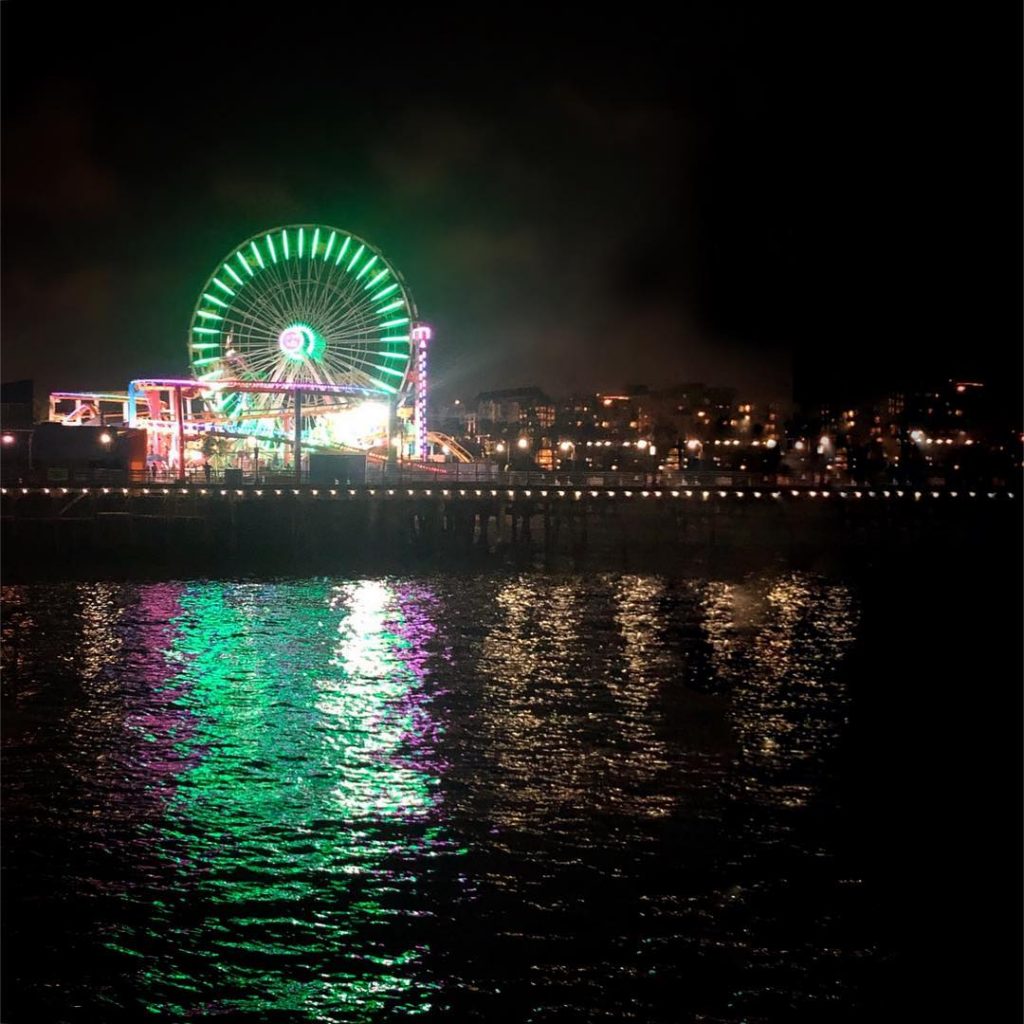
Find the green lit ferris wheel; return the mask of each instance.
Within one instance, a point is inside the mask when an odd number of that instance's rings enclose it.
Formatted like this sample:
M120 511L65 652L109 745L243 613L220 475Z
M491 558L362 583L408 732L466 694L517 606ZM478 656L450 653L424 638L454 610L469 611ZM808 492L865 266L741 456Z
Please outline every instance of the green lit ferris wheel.
M194 378L209 386L204 393L208 411L229 422L270 421L287 413L290 393L299 389L314 394L320 411L349 407L355 397L377 396L395 402L414 385L419 393L426 381L420 381L419 339L429 337L429 330L416 324L416 308L410 292L398 271L372 245L339 228L304 224L273 228L248 239L228 254L206 281L193 312L189 333L189 359Z

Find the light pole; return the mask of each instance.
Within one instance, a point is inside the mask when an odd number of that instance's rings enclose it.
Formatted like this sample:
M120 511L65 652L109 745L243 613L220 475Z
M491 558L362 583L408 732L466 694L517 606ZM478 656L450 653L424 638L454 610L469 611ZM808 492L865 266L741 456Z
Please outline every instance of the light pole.
M34 434L34 428L27 431L27 471L33 470L32 457L32 449ZM2 437L2 443L5 448L12 446L17 443L17 438L15 434L9 432L5 432Z
M702 467L703 451L703 442L698 439L691 439L686 441L686 449L696 457L697 461L697 479L700 479L699 475Z
M400 484L403 478L404 446L404 437L400 434L392 439L397 459L398 471L398 479ZM387 465L385 464L382 471L385 475L384 480L386 476Z
M529 448L530 443L527 437L522 436L518 438L516 444L517 448L520 453L525 453ZM529 468L527 470L527 483L529 480Z
M568 440L562 440L559 445L559 449L563 452L570 452L570 465L570 483L575 466L575 443Z
M99 435L98 439L101 445L106 452L110 451L113 440L112 434L105 429L103 429ZM104 461L104 468L100 474L101 477L105 475L106 469L106 464ZM95 472L92 475L95 480Z

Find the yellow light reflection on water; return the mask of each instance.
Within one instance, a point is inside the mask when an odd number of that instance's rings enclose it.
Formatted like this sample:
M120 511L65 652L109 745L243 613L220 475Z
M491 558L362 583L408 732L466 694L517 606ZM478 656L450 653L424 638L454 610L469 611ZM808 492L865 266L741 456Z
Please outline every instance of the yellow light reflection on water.
M745 771L744 785L768 801L791 807L803 806L813 791L802 779L801 763L819 759L835 742L848 698L838 668L855 632L858 617L847 586L823 581L808 574L792 573L767 582L756 579L737 584L708 584L704 602L704 629L711 651L711 666L729 697L729 716L735 730Z

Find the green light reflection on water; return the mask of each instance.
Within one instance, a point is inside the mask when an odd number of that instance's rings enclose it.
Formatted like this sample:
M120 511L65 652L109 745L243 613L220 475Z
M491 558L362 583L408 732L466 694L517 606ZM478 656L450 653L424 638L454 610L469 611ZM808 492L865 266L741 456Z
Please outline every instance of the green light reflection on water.
M191 766L182 773L166 819L165 840L179 861L176 898L166 912L154 907L148 944L160 949L143 974L152 1014L299 1013L298 1019L364 1021L389 1008L407 1014L427 1012L436 986L424 973L425 938L418 931L417 876L427 873L432 857L447 850L436 797L438 779L422 692L422 640L430 631L422 594L402 595L383 581L360 581L331 588L328 584L198 584L184 593L175 646L184 663L185 701L199 720L194 734L179 751Z

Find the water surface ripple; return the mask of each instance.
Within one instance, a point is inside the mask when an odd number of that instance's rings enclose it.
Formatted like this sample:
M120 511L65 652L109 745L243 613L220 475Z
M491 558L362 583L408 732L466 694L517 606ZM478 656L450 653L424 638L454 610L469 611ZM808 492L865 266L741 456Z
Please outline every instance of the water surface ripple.
M844 665L860 629L859 599L844 582L779 570L734 580L674 580L652 575L426 577L258 582L107 583L13 586L4 588L5 1020L93 1021L198 1020L359 1022L404 1019L562 1021L739 1021L855 1019L863 976L886 959L886 938L872 924L864 885L836 845L838 759L852 704Z

